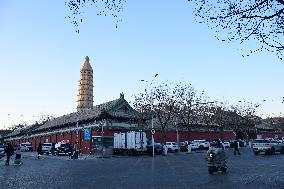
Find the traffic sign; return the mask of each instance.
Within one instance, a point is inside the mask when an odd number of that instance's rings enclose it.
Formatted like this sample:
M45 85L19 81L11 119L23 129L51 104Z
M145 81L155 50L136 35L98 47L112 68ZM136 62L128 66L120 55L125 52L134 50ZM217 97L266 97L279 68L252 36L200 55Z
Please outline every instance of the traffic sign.
M154 134L155 134L155 130L153 129L151 129L151 133Z

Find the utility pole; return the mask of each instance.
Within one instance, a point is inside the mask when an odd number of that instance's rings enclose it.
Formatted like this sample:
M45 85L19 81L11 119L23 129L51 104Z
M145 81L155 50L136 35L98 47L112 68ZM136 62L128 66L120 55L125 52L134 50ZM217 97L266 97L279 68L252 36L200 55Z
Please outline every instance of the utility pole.
M151 135L152 147L152 156L153 158L155 153L154 148L155 145L154 136L155 131L154 126L154 122L153 107L153 91L151 87ZM155 74L149 86L150 86L150 88L152 84L154 80L158 75L159 74ZM142 81L147 82L149 81L143 80L139 80Z

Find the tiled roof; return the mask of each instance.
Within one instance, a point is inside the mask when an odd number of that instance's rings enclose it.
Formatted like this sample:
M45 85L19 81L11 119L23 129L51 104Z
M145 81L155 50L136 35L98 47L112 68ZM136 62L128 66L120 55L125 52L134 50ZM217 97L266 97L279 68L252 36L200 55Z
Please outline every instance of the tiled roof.
M24 129L17 129L7 135L5 136L7 137L11 136L15 136L21 134L21 131Z
M75 124L78 122L86 121L94 119L100 116L102 112L106 113L111 116L116 117L135 118L139 117L137 112L132 110L133 111L123 112L115 111L115 108L121 104L122 103L128 103L122 98L120 98L115 100L111 101L98 105L94 106L93 109L82 110L78 112L75 112L55 118L55 119L50 120L43 125L36 129L37 131L51 129L49 128L70 124Z
M115 100L111 101L101 104L95 106L91 109L83 110L58 117L47 121L47 122L40 126L34 127L34 125L29 126L24 128L15 130L7 135L5 136L8 137L15 136L23 134L32 130L37 131L42 131L65 125L71 124L75 124L78 122L82 122L94 120L104 113L105 113L110 116L115 117L125 118L132 119L139 118L139 113L131 108L126 111L121 110L117 110L123 105L125 105L129 106L128 102L121 96L120 98Z
M266 123L263 123L255 125L255 128L260 129L268 129L273 130L273 129L270 124Z

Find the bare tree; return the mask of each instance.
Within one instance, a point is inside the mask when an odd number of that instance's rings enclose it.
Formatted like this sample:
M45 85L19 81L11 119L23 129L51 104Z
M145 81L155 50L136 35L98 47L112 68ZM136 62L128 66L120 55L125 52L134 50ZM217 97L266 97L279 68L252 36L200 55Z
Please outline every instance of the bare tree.
M19 124L14 124L8 127L9 128L7 129L12 131L25 128L27 126L27 122L24 121Z
M270 52L274 52L282 61L283 56L284 44L283 38L284 30L284 0L242 0L238 1L232 0L220 0L216 1L208 0L188 0L194 3L195 7L195 14L200 20L200 22L208 23L212 29L216 31L218 35L224 32L226 37L219 40L226 41L239 41L241 44L249 40L253 39L260 42L259 47L255 49L251 49L250 53L266 50ZM219 39L220 37L215 36Z
M146 114L151 115L149 114L153 113L155 118L155 122L161 130L163 135L164 141L166 141L167 137L167 131L169 126L173 125L175 119L177 114L177 105L178 99L182 92L179 88L179 84L173 84L165 82L165 83L161 84L150 89L145 89L144 92L134 96L135 99L133 104L135 109L141 113L145 115Z
M216 124L220 133L220 138L223 139L223 132L226 127L227 129L227 127L229 123L230 115L228 113L228 102L224 100L219 100L221 101L216 101L213 105L210 110L212 122Z
M243 101L240 101L236 104L235 105L231 105L229 112L231 113L230 120L232 126L237 135L237 138L244 138L246 134L247 133L251 130L254 129L255 124L255 120L257 117L256 112L257 114L257 108L262 104L260 103L255 103L245 100L241 100Z
M99 16L110 16L114 19L116 23L116 28L119 21L120 22L121 21L120 16L120 15L123 10L126 0L99 0L101 1L95 0L67 0L65 3L68 7L70 11L70 15L67 16L67 17L75 27L76 32L79 33L80 29L79 30L80 23L82 23L84 19L84 8L88 7L93 6L96 8L98 17Z
M187 130L188 134L188 140L190 140L189 135L190 131L198 126L200 127L203 123L204 124L203 120L203 116L205 113L205 109L202 107L208 103L208 98L203 90L200 94L197 90L195 90L190 84L186 84L179 88L184 91L182 96L179 97L179 104L178 102L179 107L181 126Z
M198 106L198 111L200 115L201 122L206 125L205 126L205 127L208 133L208 139L210 139L210 135L211 131L215 131L219 128L217 124L216 124L214 119L215 111L215 103L217 103L216 101L209 103L205 103L208 101L204 101L206 102Z
M178 99L178 104L177 102L178 109L177 113L179 114L180 122L180 127L187 129L189 135L189 133L194 119L195 109L195 104L197 100L196 97L196 90L190 85L192 84L182 84L184 85L180 85L179 90L181 91L180 94L181 94Z

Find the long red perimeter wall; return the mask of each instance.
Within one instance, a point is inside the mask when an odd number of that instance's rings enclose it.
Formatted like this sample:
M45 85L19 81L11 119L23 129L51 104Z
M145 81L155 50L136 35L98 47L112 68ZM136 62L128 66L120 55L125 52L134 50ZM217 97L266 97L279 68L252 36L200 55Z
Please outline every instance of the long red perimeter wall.
M84 131L73 131L71 132L58 134L42 136L19 139L11 141L13 145L17 144L18 145L25 142L29 142L32 144L34 152L36 150L39 143L49 142L56 143L64 140L67 141L73 145L75 145L79 148L81 153L85 154L92 153L92 140L88 141L84 140ZM198 140L205 139L211 141L215 139L220 138L226 141L233 140L236 138L234 132L230 131L225 131L221 132L179 132L179 141L185 141ZM284 133L265 132L261 134L263 138L273 138L277 137L280 138L284 137ZM177 135L176 131L167 131L167 141L177 141ZM155 132L154 136L155 142L164 143L164 138L162 132L158 131L160 132ZM116 132L113 130L104 130L104 136L112 136ZM91 130L91 138L94 136L101 136L101 132L96 130ZM250 139L256 139L256 133L251 133L249 136ZM146 133L147 133L147 139L151 139L151 133L149 129Z

